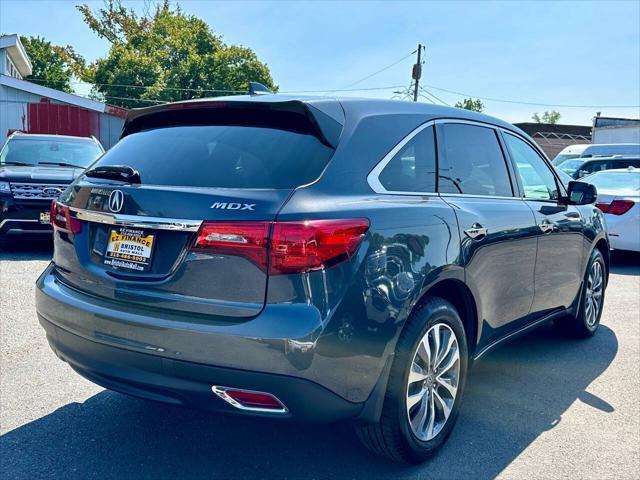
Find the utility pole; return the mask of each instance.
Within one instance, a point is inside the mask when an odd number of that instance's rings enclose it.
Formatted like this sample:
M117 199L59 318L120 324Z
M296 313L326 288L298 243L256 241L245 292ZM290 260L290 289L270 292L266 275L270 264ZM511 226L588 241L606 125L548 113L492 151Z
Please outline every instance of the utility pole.
M413 101L417 102L418 99L419 81L420 80L422 71L421 54L423 47L421 44L418 44L417 55L417 63L413 65L412 73L412 77L414 81L414 88Z

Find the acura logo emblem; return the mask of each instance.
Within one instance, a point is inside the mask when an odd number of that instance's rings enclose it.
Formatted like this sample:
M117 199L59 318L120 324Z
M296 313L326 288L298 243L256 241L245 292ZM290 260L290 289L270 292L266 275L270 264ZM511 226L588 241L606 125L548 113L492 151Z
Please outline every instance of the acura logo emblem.
M109 208L112 212L117 213L122 209L124 201L124 195L122 191L118 190L113 190L109 197Z

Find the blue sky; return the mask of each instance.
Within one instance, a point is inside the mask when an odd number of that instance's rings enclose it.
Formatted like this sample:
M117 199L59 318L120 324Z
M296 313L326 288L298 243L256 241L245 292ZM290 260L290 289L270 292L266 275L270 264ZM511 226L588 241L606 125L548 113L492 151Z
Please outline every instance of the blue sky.
M559 105L584 105L603 106L582 108L536 106L485 100L486 112L512 122L528 121L533 112L555 109L562 113L561 123L589 124L596 110L604 115L640 117L639 108L610 108L614 105L640 106L640 0L627 1L553 2L373 2L239 2L179 1L185 12L201 17L227 42L249 46L267 63L282 92L305 90L323 91L342 88L402 58L414 50L418 42L428 45L422 80L428 90L447 103L453 104L462 97L435 88L465 93L480 97ZM56 44L70 44L89 60L106 55L109 45L95 36L86 26L73 6L81 1L27 1L0 0L0 32L43 36ZM412 60L408 58L393 67L358 84L352 88L374 88L409 84ZM352 96L392 97L391 89L350 92ZM143 2L126 2L133 9L142 10ZM99 1L88 3L96 9L103 4Z

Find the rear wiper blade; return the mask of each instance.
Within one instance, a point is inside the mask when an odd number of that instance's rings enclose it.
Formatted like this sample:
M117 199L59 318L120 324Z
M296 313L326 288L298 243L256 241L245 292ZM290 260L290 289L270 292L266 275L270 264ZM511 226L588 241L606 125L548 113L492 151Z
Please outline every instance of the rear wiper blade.
M56 162L44 161L42 162L38 162L38 165L52 165L63 166L67 166L75 168L81 168L83 169L87 167L64 162Z
M130 183L141 183L141 180L139 172L130 166L122 165L105 165L99 166L90 169L85 172L85 176L95 178L103 178L123 181Z

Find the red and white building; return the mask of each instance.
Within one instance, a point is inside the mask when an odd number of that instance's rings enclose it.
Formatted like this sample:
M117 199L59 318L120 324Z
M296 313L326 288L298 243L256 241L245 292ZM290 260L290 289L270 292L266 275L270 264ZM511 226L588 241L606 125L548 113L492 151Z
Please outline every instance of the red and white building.
M33 83L23 79L32 74L32 65L17 34L0 36L0 146L7 136L17 130L29 133L40 133L85 136L96 136L107 150L117 142L128 110L90 99Z

